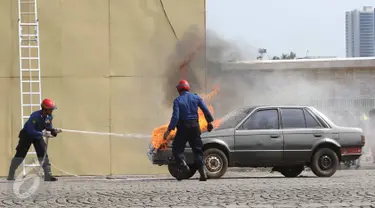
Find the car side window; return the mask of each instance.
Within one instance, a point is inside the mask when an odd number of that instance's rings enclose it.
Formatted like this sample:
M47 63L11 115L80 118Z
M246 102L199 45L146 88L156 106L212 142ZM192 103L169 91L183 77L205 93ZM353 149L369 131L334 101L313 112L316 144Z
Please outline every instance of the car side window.
M270 129L279 129L279 118L277 109L269 109L265 110L260 110L252 114L243 124L241 129L251 130Z
M285 109L281 109L281 113L282 123L284 129L293 128L305 128L306 126L305 120L304 113L303 109L297 109L287 108L283 108Z
M305 110L304 110L306 122L306 127L309 128L322 128L322 127L318 122L310 113Z

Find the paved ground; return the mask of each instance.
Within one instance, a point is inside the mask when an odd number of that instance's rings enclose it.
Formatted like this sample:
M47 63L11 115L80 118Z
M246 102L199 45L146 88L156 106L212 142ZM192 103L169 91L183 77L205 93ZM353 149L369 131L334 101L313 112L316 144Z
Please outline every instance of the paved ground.
M281 177L278 173L258 172L228 172L225 178L218 180L212 180L200 183L195 175L193 179L179 182L166 176L119 178L115 179L95 178L62 178L54 183L42 181L37 190L37 194L25 199L19 199L12 189L13 184L1 179L0 184L1 191L0 198L0 207L125 207L234 207L371 207L375 207L375 170L350 170L346 171L338 171L332 178L317 178L310 172L303 173L302 177L292 179Z

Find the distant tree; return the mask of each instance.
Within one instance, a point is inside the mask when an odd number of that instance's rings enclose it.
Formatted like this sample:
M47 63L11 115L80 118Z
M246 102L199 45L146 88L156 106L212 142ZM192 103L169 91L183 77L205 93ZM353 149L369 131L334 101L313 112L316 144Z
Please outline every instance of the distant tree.
M275 56L272 58L273 60L286 59L295 59L296 57L296 53L292 52L288 53L290 54L283 53L280 57Z
M288 59L295 59L296 57L296 53L292 52L290 52L288 56Z
M283 53L281 56L281 59L289 59L288 55Z

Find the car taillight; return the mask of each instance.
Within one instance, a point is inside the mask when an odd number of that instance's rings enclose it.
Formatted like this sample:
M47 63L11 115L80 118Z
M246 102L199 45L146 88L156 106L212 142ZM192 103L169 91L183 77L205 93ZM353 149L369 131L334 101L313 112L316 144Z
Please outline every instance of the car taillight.
M361 138L362 146L366 145L365 144L365 136L363 135L361 135Z

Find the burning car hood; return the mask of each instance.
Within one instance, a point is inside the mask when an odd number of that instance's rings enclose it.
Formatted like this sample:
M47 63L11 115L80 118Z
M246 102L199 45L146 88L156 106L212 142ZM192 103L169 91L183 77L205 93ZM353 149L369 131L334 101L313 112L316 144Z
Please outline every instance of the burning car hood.
M205 132L201 134L201 138L203 139L206 138L219 137L228 136L232 136L234 133L234 129L232 128L228 128L230 129L226 129L214 130L210 132Z

